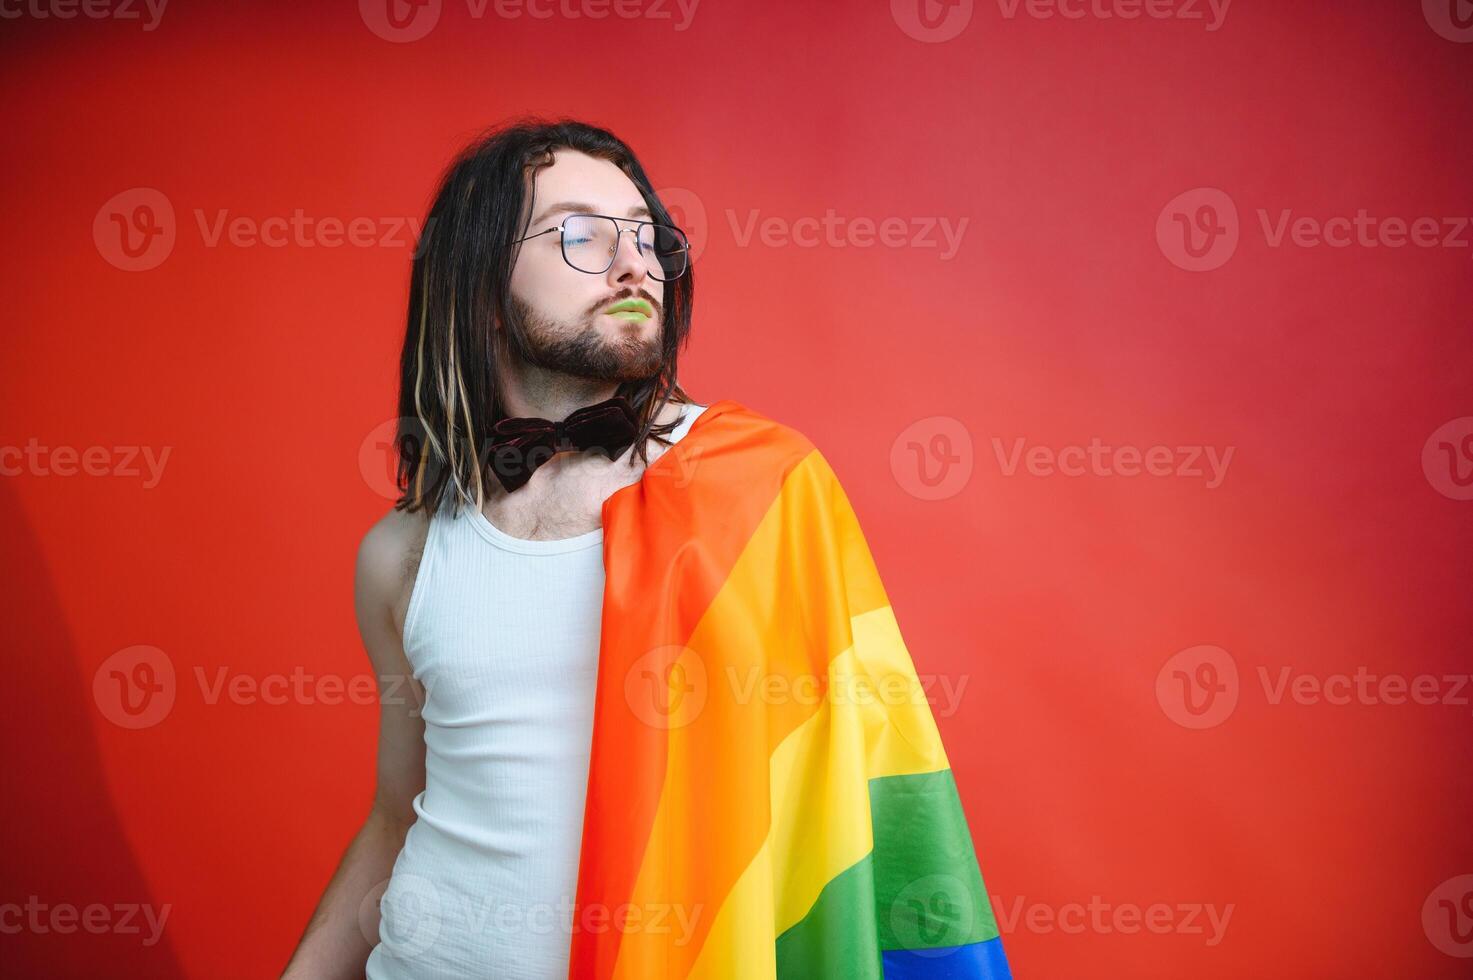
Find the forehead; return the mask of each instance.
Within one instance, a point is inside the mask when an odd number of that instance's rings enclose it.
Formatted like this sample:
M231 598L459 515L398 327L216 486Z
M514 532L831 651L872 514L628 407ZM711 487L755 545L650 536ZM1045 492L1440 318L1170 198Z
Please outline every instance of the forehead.
M562 202L579 202L592 206L597 213L625 216L631 211L644 208L644 199L633 181L613 163L571 150L561 149L554 152L554 163L537 172L534 180L530 214L539 219L551 208Z

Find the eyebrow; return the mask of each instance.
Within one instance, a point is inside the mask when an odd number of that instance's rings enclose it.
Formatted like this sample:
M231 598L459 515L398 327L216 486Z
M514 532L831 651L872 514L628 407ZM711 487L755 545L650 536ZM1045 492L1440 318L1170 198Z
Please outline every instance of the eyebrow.
M558 213L567 212L602 213L597 206L583 202L569 202L565 201L549 206L542 211L539 216L533 219L531 224L537 224ZM627 215L632 218L643 217L647 218L652 216L648 207L644 205L629 208Z

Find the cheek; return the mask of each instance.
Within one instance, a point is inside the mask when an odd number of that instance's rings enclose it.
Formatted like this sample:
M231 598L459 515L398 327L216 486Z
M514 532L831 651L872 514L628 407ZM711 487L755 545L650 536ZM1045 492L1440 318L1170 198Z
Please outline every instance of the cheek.
M559 269L532 268L529 263L520 262L514 267L510 285L512 294L540 315L555 321L566 322L580 318L599 298L591 276L583 276L559 261Z

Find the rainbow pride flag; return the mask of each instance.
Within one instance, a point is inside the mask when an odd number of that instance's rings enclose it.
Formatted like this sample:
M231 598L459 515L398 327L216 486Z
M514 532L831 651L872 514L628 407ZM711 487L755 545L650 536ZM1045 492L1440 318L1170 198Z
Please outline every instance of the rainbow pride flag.
M953 777L931 712L855 514L827 461L803 435L730 399L711 403L682 439L649 465L642 480L616 492L603 505L605 588L594 726L569 975L577 980L1000 978L1011 977Z

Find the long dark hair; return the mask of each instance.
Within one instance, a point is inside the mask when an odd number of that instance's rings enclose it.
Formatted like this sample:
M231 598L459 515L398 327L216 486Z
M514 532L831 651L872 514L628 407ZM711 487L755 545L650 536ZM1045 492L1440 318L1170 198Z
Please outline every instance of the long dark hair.
M517 248L513 240L523 237L536 173L552 164L555 149L572 149L616 164L638 188L655 221L674 224L631 148L608 131L576 120L521 117L485 131L460 152L441 177L413 259L406 331L401 356L395 509L412 512L436 507L451 484L456 505L483 506L492 462L484 449L494 424L504 417L495 371L497 353L492 324L503 323L509 331L523 328L510 306L510 282ZM692 401L677 382L677 355L690 330L694 275L689 269L681 278L663 284L662 367L651 379L621 383L616 393L628 399L641 423L629 458L648 462L646 440L653 437L664 444L677 423L653 424L666 403Z

